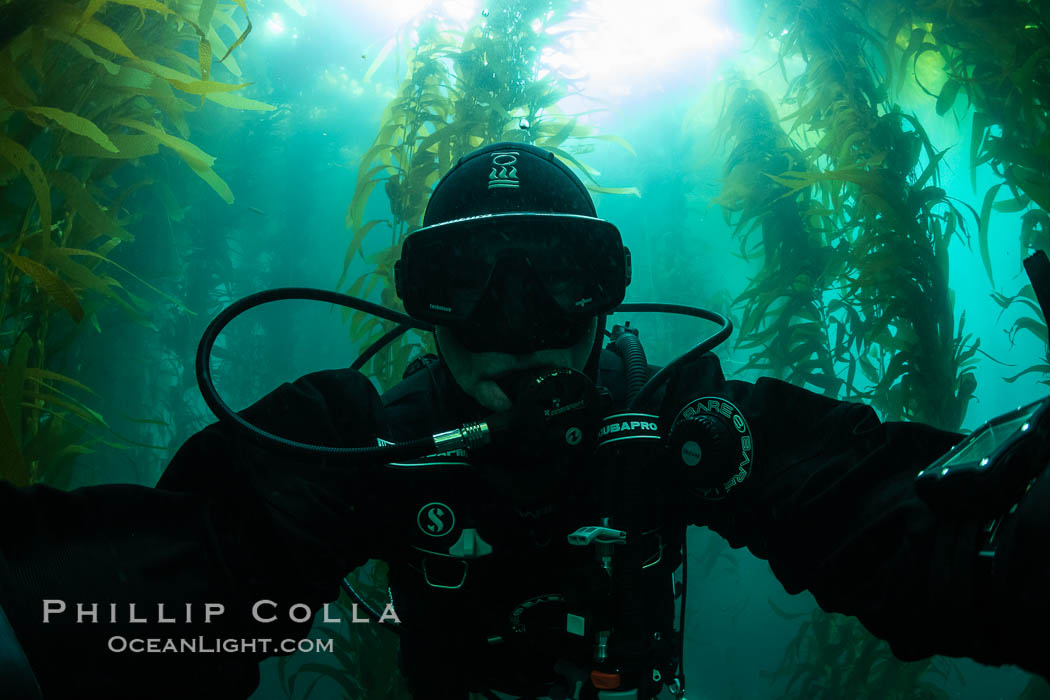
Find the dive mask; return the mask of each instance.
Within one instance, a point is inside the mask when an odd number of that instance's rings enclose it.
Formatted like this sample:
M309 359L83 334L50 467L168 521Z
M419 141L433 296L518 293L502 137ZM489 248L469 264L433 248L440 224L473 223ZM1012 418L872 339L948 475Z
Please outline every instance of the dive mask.
M409 316L453 329L468 349L522 353L545 347L566 347L578 341L593 317L607 312L622 302L630 276L630 257L615 226L602 219L577 215L537 213L512 213L473 217L434 224L410 234L404 242L401 259L395 265L396 290Z

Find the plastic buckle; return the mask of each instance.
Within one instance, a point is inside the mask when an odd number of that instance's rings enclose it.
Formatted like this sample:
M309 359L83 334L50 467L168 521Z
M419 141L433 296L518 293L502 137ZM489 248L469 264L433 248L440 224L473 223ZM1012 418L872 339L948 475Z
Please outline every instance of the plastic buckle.
M449 585L438 583L432 579L431 573L428 569L428 563L433 557L424 557L422 561L422 570L425 582L430 586L434 588L453 590L459 589L464 585L469 567L469 561L450 557L441 557L447 561L454 561L462 565L462 574L458 583L454 585Z
M626 544L626 532L606 527L594 526L585 526L568 535L568 542L573 545L578 546L586 546L591 544L596 541L602 544Z

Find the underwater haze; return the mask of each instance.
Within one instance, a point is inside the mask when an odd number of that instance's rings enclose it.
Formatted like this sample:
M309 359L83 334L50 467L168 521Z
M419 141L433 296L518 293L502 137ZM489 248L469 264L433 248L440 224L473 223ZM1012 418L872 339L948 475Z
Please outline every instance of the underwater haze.
M153 485L183 440L215 419L200 398L194 373L196 345L210 318L238 298L273 287L332 288L390 306L398 304L389 276L404 236L418 225L430 188L455 159L485 142L519 139L555 150L591 188L599 216L616 224L632 254L633 278L625 301L691 304L729 315L737 330L716 352L730 380L775 376L830 396L871 403L885 420L920 420L948 430L972 430L994 416L1043 396L1050 371L1045 324L1022 268L1022 258L1050 243L1046 100L1050 99L1047 56L1027 60L1030 32L1046 31L1047 3L1008 1L993 19L978 10L991 2L912 1L516 0L248 0L162 3L191 18L207 11L208 47L189 25L133 3L111 3L97 16L131 47L163 46L151 60L156 83L126 77L120 47L107 39L36 49L20 33L0 36L10 53L4 100L24 82L44 106L61 106L62 80L97 81L95 120L125 134L115 146L142 154L119 160L93 130L68 118L27 107L6 123L4 134L39 159L56 203L45 219L29 166L1 169L5 284L0 343L8 388L17 371L34 393L15 417L21 481L69 488L117 481ZM685 672L690 700L945 698L979 700L1050 698L1024 671L943 658L903 665L881 643L861 655L870 637L854 620L820 612L810 594L788 595L765 563L704 528L691 528ZM391 326L327 303L284 301L249 312L229 325L214 349L212 364L218 392L238 410L282 384L315 370L346 366ZM408 698L397 677L396 638L373 626L316 624L315 635L334 638L336 652L268 660L255 699ZM610 320L638 328L650 363L665 365L716 329L701 320L652 314L620 314ZM412 332L396 341L365 367L380 389L391 387L412 357L433 350L432 338ZM27 231L51 230L66 237L66 259L34 262ZM371 599L385 601L382 564L356 574ZM0 2L5 19L27 26L43 21L18 0ZM982 82L975 53L1015 80ZM38 59L66 66L68 77L45 78L32 66ZM103 107L130 92L137 116Z

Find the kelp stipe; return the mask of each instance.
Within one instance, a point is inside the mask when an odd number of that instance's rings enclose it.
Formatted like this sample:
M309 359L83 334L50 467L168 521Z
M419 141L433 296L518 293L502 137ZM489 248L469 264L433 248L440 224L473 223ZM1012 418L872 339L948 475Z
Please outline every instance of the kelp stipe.
M177 307L181 304L115 261L114 250L133 242L137 215L125 206L139 189L168 190L134 170L141 163L158 164L161 145L172 151L225 200L232 201L232 193L213 168L214 158L190 142L186 114L197 109L193 102L207 99L238 109L272 109L232 93L242 85L212 81L209 70L220 56L234 76L241 73L230 51L249 34L233 17L246 15L244 0L221 4L209 1L156 3L4 3L4 17L16 19L5 25L0 57L0 162L3 288L0 292L0 340L4 360L3 397L0 408L0 475L18 484L45 482L60 486L69 483L74 458L104 445L126 447L134 442L115 434L93 405L92 391L57 363L57 352L76 353L78 331L86 327L102 333L99 314L115 307L148 327L159 305L140 297L141 288ZM191 39L196 55L182 54L177 47ZM193 95L189 103L177 94Z

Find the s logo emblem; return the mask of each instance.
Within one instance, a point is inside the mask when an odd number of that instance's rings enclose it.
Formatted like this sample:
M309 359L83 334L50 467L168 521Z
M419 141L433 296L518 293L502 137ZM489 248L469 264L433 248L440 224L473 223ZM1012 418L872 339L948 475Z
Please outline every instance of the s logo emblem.
M417 515L417 525L424 534L435 537L443 536L451 532L455 523L455 517L451 507L439 502L432 502L422 506Z

